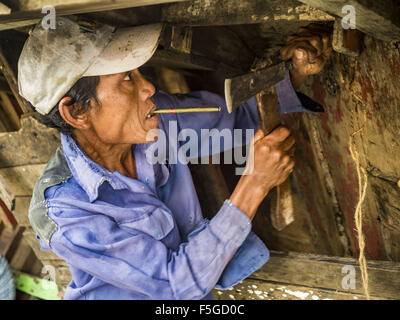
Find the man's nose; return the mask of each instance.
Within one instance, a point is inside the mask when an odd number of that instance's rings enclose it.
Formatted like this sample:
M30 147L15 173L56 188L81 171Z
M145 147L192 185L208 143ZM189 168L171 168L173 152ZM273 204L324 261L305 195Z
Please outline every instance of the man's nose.
M139 71L140 70L135 70L136 72L137 80L140 84L140 93L144 95L145 97L143 98L147 98L150 97L154 95L156 91L155 86L142 75Z

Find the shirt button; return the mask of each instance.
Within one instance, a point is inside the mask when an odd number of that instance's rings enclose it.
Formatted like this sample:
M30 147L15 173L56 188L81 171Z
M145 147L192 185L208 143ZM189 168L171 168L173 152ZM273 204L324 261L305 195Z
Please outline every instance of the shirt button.
M146 184L149 184L149 178L146 178L145 180Z

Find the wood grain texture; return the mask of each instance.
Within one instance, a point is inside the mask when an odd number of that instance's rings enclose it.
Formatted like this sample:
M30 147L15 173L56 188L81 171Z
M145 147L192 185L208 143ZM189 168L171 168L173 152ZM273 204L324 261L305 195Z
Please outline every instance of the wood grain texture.
M398 135L400 128L399 99L400 55L397 42L383 42L366 35L364 42L364 50L356 60L336 53L323 72L306 83L304 90L308 95L325 107L326 113L316 117L307 115L297 125L307 127L311 124L318 136L310 134L308 142L303 143L314 154L321 153L324 159L326 170L319 170L321 161L312 160L318 174L315 179L325 180L325 173L329 172L331 178L329 193L334 195L336 202L324 201L328 211L330 207L339 214L334 215L342 221L335 227L348 241L347 248L352 256L358 256L357 236L355 232L354 213L358 198L358 183L355 164L349 152L349 138L352 133L358 132L354 137L354 149L359 153L361 166L365 169L368 175L368 187L363 209L365 216L363 229L365 230L367 258L377 260L387 260L400 261L400 248L398 244L400 240L400 189L397 184L400 176L400 146ZM329 217L326 211L320 222ZM304 180L303 189L308 185ZM325 230L333 230L332 225ZM325 184L320 190L326 189ZM317 145L320 150L314 150Z
M22 127L19 131L4 133L0 133L0 168L8 168L18 166L37 164L42 164L47 162L55 152L60 143L59 133L55 129L51 129L42 124L32 115L26 115L21 118L21 123Z
M227 0L213 1L194 0L185 2L173 4L163 8L163 20L167 22L196 26L207 25L230 25L245 24L268 23L275 23L281 21L285 22L295 20L322 21L332 21L334 18L328 14L312 8L299 4L299 2L291 0Z
M356 28L372 36L385 41L400 40L400 8L397 0L383 0L379 1L363 0L299 0L301 2L341 18L345 17L348 13L342 10L344 6L349 5L354 7L356 15Z
M366 300L366 297L362 295L336 291L326 289L303 286L299 286L291 284L279 283L247 278L228 290L219 290L215 289L212 291L215 300ZM372 297L372 299L377 299L381 300L386 298L378 297Z
M259 270L254 273L247 279L227 291L214 290L213 294L216 299L275 300L318 300L327 299L342 300L365 299L361 283L361 275L357 259L295 253L271 252L270 260ZM386 261L368 261L368 267L370 278L370 291L373 299L400 299L400 264ZM345 266L354 267L356 279L355 289L347 289L342 286L343 279L348 273L342 271Z
M44 6L51 6L55 7L57 15L65 15L80 14L90 12L95 12L113 10L118 9L169 3L185 1L187 0L126 0L86 0L82 1L78 0L61 0L36 1L16 0L13 4L16 10L10 14L6 15L0 15L0 30L4 30L17 28L37 23L44 15L41 11Z
M24 238L30 246L34 252L37 258L42 261L45 260L60 260L60 258L54 254L51 250L42 250L40 247L40 243L35 234L32 228L27 228L25 232L23 234Z
M285 182L273 189L271 191L269 195L271 200L270 214L272 226L277 230L281 231L294 221L295 217L294 216L293 197L289 177ZM266 136L281 124L281 117L279 112L277 96L274 88L267 90L256 95L256 99L260 118L260 126Z
M4 202L9 208L13 208L13 202L15 197L20 196L31 196L35 184L38 179L45 168L46 164L37 164L33 165L21 166L10 168L0 168L0 196Z
M10 65L10 63L7 59L3 52L3 50L0 45L0 67L3 74L11 90L21 109L24 113L32 112L33 111L31 107L28 103L19 93L18 85L17 81L17 77ZM0 24L0 31L1 29L1 22ZM0 20L2 16L0 14Z

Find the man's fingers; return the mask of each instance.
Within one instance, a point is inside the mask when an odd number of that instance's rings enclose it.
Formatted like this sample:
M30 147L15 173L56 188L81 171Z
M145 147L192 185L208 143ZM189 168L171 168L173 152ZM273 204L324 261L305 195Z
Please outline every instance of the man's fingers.
M290 136L283 141L280 145L280 147L283 152L287 152L289 155L289 152L293 147L295 145L295 141L294 137L290 135Z
M316 55L318 56L322 53L324 49L324 45L323 40L319 35L310 35L308 36L293 36L291 40L287 42L287 45L291 45L297 42L304 42L313 47L316 51Z
M295 153L296 148L294 144L287 152L287 154L291 157L293 157Z
M307 41L295 41L281 49L281 55L283 59L284 60L288 60L293 58L295 53L297 54L300 52L296 51L297 49L301 49L304 51L304 55L300 57L300 56L294 57L298 59L298 63L302 64L303 63L312 63L314 59L317 55L317 50Z
M308 51L301 48L297 48L293 56L292 61L294 67L302 74L307 76L315 74L320 72L323 68L327 59L324 54L316 57Z
M306 67L305 74L309 75L313 75L318 73L321 72L324 67L326 61L325 57L321 56L319 57L317 57L312 64L308 64Z
M290 135L290 130L283 126L279 126L279 127L275 129L267 136L265 138L272 142L274 144L280 144L287 139Z

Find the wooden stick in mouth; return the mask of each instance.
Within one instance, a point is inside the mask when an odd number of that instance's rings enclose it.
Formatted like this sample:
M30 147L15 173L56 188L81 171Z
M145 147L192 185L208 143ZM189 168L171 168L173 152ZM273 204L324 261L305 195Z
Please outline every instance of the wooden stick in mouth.
M219 112L221 109L221 107L187 107L183 108L166 108L156 109L150 113L147 117L148 118L155 114L159 114L164 113L164 114L169 113L177 113L204 112Z

